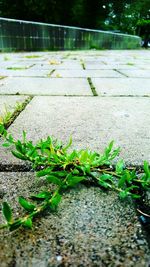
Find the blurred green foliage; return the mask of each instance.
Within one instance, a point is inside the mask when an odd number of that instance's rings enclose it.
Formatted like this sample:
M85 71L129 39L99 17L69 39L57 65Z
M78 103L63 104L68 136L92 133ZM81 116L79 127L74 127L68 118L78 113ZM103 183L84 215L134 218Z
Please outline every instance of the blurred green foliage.
M150 0L83 0L41 0L25 0L21 1L17 0L0 0L0 16L10 18L27 20L44 22L49 23L90 28L95 29L116 31L126 33L133 34L144 35L144 31L143 24L141 27L140 21L146 21L150 20Z

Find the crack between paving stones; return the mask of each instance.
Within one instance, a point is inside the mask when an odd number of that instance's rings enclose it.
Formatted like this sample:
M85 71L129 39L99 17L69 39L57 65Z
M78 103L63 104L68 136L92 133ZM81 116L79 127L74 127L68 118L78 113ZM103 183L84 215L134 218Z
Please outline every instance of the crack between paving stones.
M90 87L93 94L93 96L98 96L98 94L94 85L93 84L92 79L89 77L87 77L87 81L88 81Z
M129 76L120 71L116 69L113 69L113 70L122 75L128 78L129 78Z
M12 163L8 164L4 164L0 163L0 172L24 172L33 171L31 164L28 163L24 164L18 164L16 163L12 164L14 163L10 164ZM133 169L137 168L135 169L139 172L141 172L141 171L143 167L143 165L134 165L128 164L130 165L126 165L126 168L130 170ZM112 165L113 168L115 168L115 165ZM35 173L35 170L34 171Z
M52 69L48 75L47 73L47 78L50 78L51 76L55 71L55 69L53 69L53 71Z
M6 129L11 125L20 114L24 109L25 111L26 106L30 103L33 98L33 96L29 96L21 105L21 106L20 110L14 110L14 112L12 112L11 116L9 121L5 124L4 125Z
M23 165L19 164L0 164L0 173L3 172L31 172L32 170L32 168L30 164L21 164Z
M84 71L86 69L85 64L83 60L80 60L81 65Z

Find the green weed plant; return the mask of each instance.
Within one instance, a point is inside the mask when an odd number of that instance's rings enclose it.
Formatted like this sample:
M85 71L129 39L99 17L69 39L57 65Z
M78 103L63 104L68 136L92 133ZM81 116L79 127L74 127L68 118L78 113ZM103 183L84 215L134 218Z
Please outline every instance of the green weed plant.
M114 142L113 141L107 146L102 154L101 154L87 150L78 150L69 151L72 143L72 137L66 146L61 141L55 140L49 136L44 140L42 139L34 145L32 141L27 140L26 134L24 131L22 140L15 140L12 135L8 133L3 124L0 124L0 134L3 140L4 140L3 147L10 147L13 155L17 158L21 160L30 162L33 170L36 172L36 176L40 179L45 179L49 185L49 183L54 185L54 189L50 190L41 191L37 194L33 194L26 199L22 196L19 196L18 201L21 206L26 212L22 217L14 218L12 209L8 203L4 202L2 205L2 211L6 221L6 223L0 226L0 228L7 228L11 231L15 230L22 226L26 228L32 228L33 219L37 216L44 214L43 211L47 210L55 211L59 204L62 198L62 194L69 188L72 188L76 186L80 183L90 183L100 187L101 189L108 190L113 190L118 192L120 198L124 199L128 197L135 199L141 198L141 192L147 192L150 188L150 169L147 161L144 162L143 170L139 176L139 171L135 168L126 168L123 160L119 160L115 166L113 166L113 162L120 153L120 148L113 149Z

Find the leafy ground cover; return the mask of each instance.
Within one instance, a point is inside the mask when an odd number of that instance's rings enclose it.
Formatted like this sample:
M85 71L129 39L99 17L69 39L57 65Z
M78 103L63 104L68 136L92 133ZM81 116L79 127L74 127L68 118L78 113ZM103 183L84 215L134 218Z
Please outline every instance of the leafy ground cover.
M26 213L21 218L14 218L12 210L9 204L5 201L2 205L3 214L6 220L6 224L0 226L0 228L8 228L12 231L22 226L28 228L32 228L32 222L34 218L40 214L41 216L44 210L48 209L55 211L62 198L62 194L69 188L75 187L77 184L82 183L95 185L106 190L114 190L118 192L120 198L123 199L130 197L139 200L150 190L150 169L147 161L144 162L143 169L129 168L126 167L123 160L119 160L115 166L113 165L113 161L119 154L120 148L113 149L114 142L113 141L107 146L102 154L101 154L87 150L76 150L70 151L70 147L72 143L72 137L66 146L61 141L56 140L49 136L44 140L42 139L34 145L32 141L28 140L24 131L22 140L15 140L12 135L8 133L3 124L1 122L0 127L0 136L4 139L3 146L6 147L10 147L13 155L21 160L30 162L32 168L36 173L37 179L45 179L49 185L49 183L54 185L52 190L47 189L47 191L41 191L37 194L31 195L26 200L23 196L19 196L18 201ZM149 215L146 213L142 213L145 219L149 219Z

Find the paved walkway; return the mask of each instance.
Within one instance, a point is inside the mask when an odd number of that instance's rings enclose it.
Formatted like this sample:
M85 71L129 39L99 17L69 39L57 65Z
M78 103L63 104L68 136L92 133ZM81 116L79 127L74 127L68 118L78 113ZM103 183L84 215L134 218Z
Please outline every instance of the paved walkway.
M142 165L144 159L150 161L150 51L146 50L132 51L105 51L44 52L0 54L0 117L4 115L6 109L12 112L16 107L16 103L22 103L31 96L29 103L8 129L17 138L22 137L22 130L27 130L28 138L35 141L48 135L52 135L66 142L72 134L74 148L88 148L100 151L113 139L122 149L121 155L128 165ZM148 245L145 239L132 204L120 202L115 193L104 193L95 188L88 189L83 187L69 193L61 203L57 215L49 215L45 218L36 222L32 231L15 233L2 237L1 266L33 267L72 266L127 266L148 267L150 262ZM13 157L4 148L0 147L0 169L8 172L0 172L0 182L2 190L1 198L12 202L16 211L16 199L18 194L26 196L32 188L38 188L37 184L33 185L33 173L15 172L21 162Z

